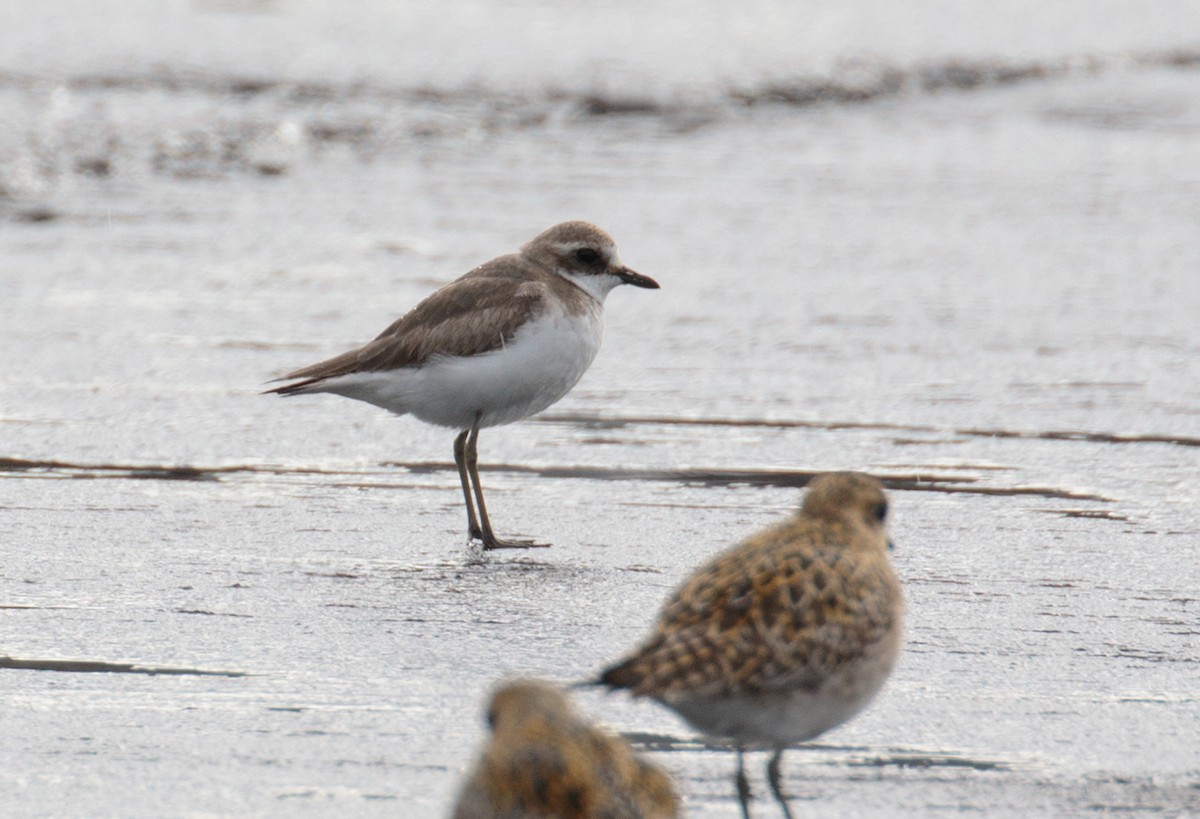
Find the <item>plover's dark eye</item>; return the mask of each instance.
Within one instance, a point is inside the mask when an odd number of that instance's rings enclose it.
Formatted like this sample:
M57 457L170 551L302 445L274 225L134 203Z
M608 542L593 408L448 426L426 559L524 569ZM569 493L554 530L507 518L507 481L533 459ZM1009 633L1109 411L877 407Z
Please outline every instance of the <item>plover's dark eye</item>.
M886 519L888 508L886 501L873 505L870 511L872 517L881 523Z
M601 258L598 252L591 248L582 248L574 251L574 257L580 262L586 265L594 265L598 263Z

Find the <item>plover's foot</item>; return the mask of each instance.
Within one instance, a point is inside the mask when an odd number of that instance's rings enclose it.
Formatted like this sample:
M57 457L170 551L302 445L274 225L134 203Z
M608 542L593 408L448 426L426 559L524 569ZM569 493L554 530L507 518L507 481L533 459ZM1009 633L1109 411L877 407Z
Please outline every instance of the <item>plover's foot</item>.
M505 549L549 548L551 544L547 543L542 543L529 539L518 538L508 539L503 539L493 536L489 537L482 534L475 538L481 542L485 551Z

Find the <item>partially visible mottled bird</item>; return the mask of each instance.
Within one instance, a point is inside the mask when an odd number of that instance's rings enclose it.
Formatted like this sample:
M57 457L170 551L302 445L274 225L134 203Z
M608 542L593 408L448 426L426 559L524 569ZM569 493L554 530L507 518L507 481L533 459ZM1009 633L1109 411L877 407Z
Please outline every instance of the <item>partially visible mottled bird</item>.
M649 640L629 658L601 673L601 683L664 703L705 734L733 739L738 745L737 788L744 816L749 817L750 788L744 772L743 749L748 745L765 745L775 751L768 766L768 782L787 816L791 815L780 785L780 759L786 746L810 739L853 717L876 695L893 668L901 649L903 606L901 588L888 559L890 545L884 525L889 504L878 481L858 472L828 473L815 478L798 513L726 551L694 573L667 602Z
M662 770L636 755L624 740L596 728L574 712L564 692L550 684L535 680L519 680L502 685L492 696L487 718L493 734L460 794L452 819L533 819L540 816L561 819L672 819L679 815L679 801L670 777Z

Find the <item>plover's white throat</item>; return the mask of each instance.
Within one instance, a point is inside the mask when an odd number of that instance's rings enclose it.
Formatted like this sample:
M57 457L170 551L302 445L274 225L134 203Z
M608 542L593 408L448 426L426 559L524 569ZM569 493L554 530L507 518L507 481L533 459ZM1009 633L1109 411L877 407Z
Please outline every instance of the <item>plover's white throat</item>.
M603 336L603 303L609 291L621 284L658 289L657 282L622 265L612 238L599 227L575 220L549 228L515 253L491 260L433 293L366 345L323 362L291 372L282 379L293 382L268 391L282 395L332 393L371 403L398 414L411 414L424 422L461 430L454 443L454 453L467 508L470 538L481 540L484 549L544 546L527 540L500 540L492 531L477 467L477 442L480 429L516 421L542 411L566 395L592 363Z

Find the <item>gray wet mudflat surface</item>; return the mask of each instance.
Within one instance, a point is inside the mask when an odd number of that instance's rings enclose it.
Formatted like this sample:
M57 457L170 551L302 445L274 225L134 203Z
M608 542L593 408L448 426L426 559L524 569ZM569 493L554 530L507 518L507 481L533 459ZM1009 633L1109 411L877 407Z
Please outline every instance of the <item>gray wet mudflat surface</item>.
M715 551L788 512L812 473L851 467L880 476L892 490L894 558L909 600L906 653L887 689L862 716L784 759L796 812L826 816L1200 814L1200 59L1191 4L1067 4L1033 15L997 4L848 4L796 13L755 3L737 16L702 4L684 29L669 2L624 11L462 3L439 7L199 0L164 4L68 3L70 14L5 5L0 62L0 578L0 797L9 816L444 816L484 736L483 698L497 679L518 674L581 681L637 643L673 586ZM662 291L617 290L609 299L605 347L579 387L542 417L482 433L480 451L497 529L552 541L552 549L481 556L468 549L449 433L343 399L258 396L264 380L367 340L438 284L568 218L592 219L615 235L627 264L661 281ZM733 754L654 705L589 690L576 693L581 710L627 736L675 775L691 816L734 817ZM760 792L765 756L750 761Z

